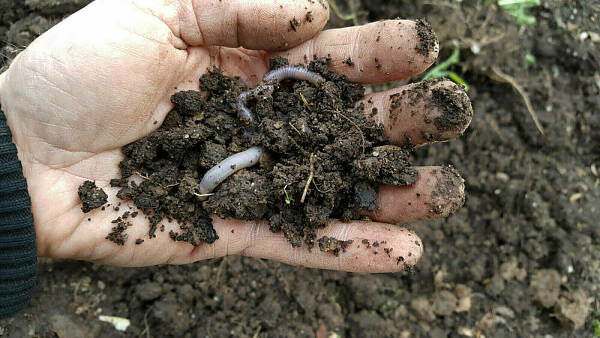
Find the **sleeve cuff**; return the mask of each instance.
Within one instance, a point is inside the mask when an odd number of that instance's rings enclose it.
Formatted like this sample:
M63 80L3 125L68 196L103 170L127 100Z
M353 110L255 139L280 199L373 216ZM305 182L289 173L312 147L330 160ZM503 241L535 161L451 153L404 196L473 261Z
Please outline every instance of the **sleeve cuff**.
M31 202L28 194L26 181L23 175L21 163L18 159L16 146L12 142L12 136L7 124L6 118L0 106L0 319L10 316L27 307L37 283L37 253L35 232L31 210Z

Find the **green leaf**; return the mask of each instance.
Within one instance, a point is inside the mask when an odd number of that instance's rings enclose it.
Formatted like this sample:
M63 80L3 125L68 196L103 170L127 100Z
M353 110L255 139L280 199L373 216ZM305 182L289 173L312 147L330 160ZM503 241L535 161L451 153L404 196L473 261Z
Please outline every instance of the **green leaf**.
M524 25L532 25L536 23L536 17L532 16L527 13L527 9L541 5L540 4L540 0L498 0L497 3L501 7L515 19L517 23Z
M532 66L536 64L536 59L534 55L530 53L527 53L525 57L527 63Z
M600 321L598 319L594 319L592 323L593 324L594 332L594 338L599 338L600 336Z
M454 72L446 70L456 64L460 62L460 52L458 48L456 48L448 59L442 62L427 72L423 78L423 80L432 79L437 78L448 77L454 82L462 86L467 92L469 87L467 83L457 74Z

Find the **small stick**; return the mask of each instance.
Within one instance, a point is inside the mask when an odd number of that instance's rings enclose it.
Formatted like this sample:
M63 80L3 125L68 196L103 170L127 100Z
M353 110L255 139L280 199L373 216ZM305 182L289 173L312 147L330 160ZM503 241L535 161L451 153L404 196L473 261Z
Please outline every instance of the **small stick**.
M530 115L536 127L541 134L544 135L544 130L532 105L528 96L523 88L518 84L514 78L509 75L502 72L497 66L493 66L492 69L493 75L496 76L491 78L497 80L500 82L504 82L509 84L516 90L523 100Z
M312 110L308 102L302 93L300 93L301 98L305 106L307 107L309 111Z
M398 146L392 145L385 145L381 146L377 146L373 148L373 151L378 151L376 152L388 150L393 151L402 151L403 149L403 148Z
M314 176L314 167L313 162L314 154L311 153L310 156L310 173L303 192L300 202L303 203L304 203L307 193L309 186Z
M224 265L226 261L227 257L223 257L218 269L216 278L214 284L216 286L218 286L220 281L220 280Z
M253 337L254 338L258 338L259 336L260 330L261 332L262 327L263 326L259 325Z
M213 195L216 193L197 194L199 193L192 192L192 194L198 197L208 197Z
M301 134L301 132L290 122L288 122L288 123L293 130L296 131L300 136Z
M133 174L136 174L142 178L142 179L147 180L150 178L147 176L145 176L141 173L137 171L134 171Z

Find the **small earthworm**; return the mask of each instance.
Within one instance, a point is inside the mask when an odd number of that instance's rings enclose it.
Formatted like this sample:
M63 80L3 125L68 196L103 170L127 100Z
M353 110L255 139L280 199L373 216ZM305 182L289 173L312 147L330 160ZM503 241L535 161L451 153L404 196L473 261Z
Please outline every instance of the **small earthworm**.
M252 166L258 162L264 151L262 147L254 146L242 152L231 155L205 173L199 185L200 200L206 200L211 192L227 178L239 170ZM326 80L320 75L310 71L303 67L299 66L285 66L269 72L264 77L263 82L279 82L286 79L305 80L317 85ZM263 93L268 96L272 94L274 90L274 85L270 84L264 84L240 94L237 101L238 117L241 119L247 119L251 121L256 121L251 112L245 105L249 98L258 96Z
M269 72L264 76L264 81L267 82L275 81L276 82L280 82L286 79L304 80L310 82L315 85L317 85L321 82L324 82L325 80L322 76L305 68L301 66L290 66L288 65Z
M264 76L263 81L266 82L280 82L286 79L305 80L317 85L325 80L322 76L314 72L312 72L301 66L290 66L288 65L269 72ZM249 98L258 96L259 94L263 93L268 96L272 94L274 90L274 85L260 85L253 89L242 93L238 96L237 107L238 111L238 115L240 118L247 119L251 121L256 121L250 110L245 106Z
M200 200L205 200L208 198L207 194L211 193L217 186L234 173L244 168L252 166L258 162L263 153L262 147L255 146L243 151L235 154L228 157L212 168L205 173L199 185L199 193L204 196L199 197Z
M251 121L255 120L251 112L245 105L250 97L255 97L262 93L266 96L270 96L274 90L274 85L260 85L253 89L242 93L238 96L237 105L238 112L238 116L243 119L247 119Z

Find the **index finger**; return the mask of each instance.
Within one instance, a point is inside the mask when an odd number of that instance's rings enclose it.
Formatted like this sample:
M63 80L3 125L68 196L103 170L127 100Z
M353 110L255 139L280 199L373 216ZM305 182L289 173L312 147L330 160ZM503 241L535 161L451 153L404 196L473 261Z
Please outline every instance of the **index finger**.
M329 18L329 9L326 0L186 0L162 4L152 1L143 1L137 5L145 7L168 24L172 31L188 45L195 46L207 46L244 47L248 49L271 50L280 50L293 47L309 39L322 30Z
M359 26L323 31L314 38L292 49L274 54L288 58L291 64L298 63L305 63L315 57L331 57L330 68L333 72L346 75L349 81L364 83L378 83L404 79L422 73L436 60L439 50L439 43L435 34L429 24L422 20L413 21L405 20L386 20Z

